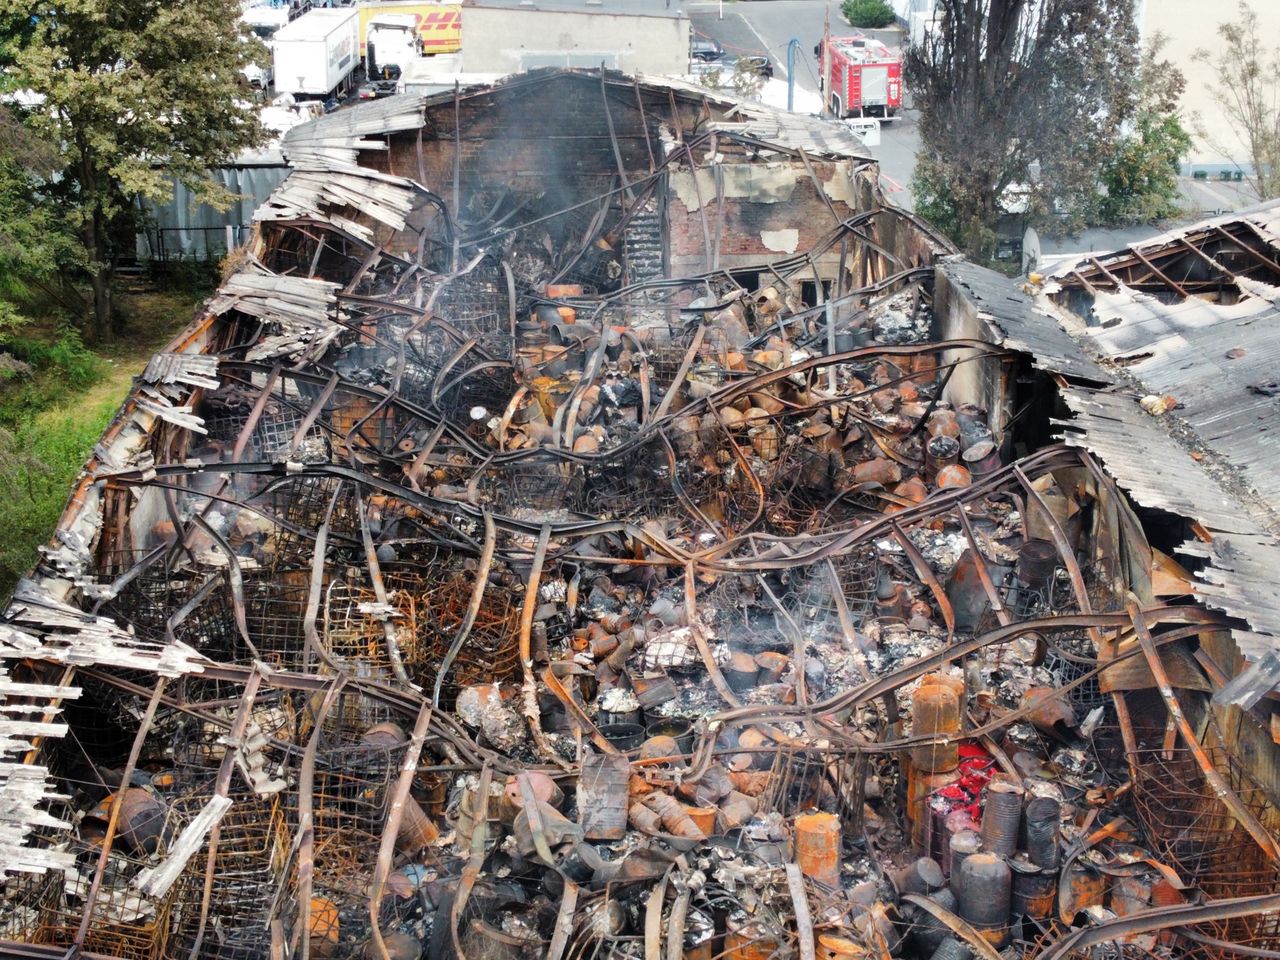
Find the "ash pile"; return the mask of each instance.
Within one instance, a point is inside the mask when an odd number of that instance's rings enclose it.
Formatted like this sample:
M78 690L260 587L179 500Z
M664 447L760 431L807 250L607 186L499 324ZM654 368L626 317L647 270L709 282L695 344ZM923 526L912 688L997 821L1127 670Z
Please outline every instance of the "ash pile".
M156 416L132 463L106 471L89 572L60 596L30 583L6 619L61 688L65 736L34 724L32 750L59 788L33 836L59 869L13 872L0 897L0 938L63 954L158 958L606 958L1111 957L1274 956L1279 875L1265 789L1250 779L1209 712L1187 714L1178 699L1206 689L1188 642L1222 625L1198 606L1156 603L1147 543L1124 497L1087 453L1060 444L1031 449L958 388L975 368L1017 370L1017 354L973 340L933 341L932 270L909 270L805 304L813 255L762 264L751 288L722 271L690 279L632 280L617 210L604 201L578 244L560 248L542 226L509 233L465 263L442 242L400 254L286 225L215 301L203 374L191 354L169 353L139 394ZM199 387L184 408L161 385L185 378ZM815 254L861 237L842 227ZM495 228L515 214L491 204Z

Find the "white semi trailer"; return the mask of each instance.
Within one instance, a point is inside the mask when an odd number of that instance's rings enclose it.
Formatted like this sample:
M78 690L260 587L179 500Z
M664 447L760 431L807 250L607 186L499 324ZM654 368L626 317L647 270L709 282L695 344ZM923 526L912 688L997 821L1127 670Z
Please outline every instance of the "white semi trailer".
M341 97L350 89L356 69L359 65L359 13L354 7L338 8L315 8L277 31L272 41L275 88L277 93L288 93L299 99L325 99L332 96Z

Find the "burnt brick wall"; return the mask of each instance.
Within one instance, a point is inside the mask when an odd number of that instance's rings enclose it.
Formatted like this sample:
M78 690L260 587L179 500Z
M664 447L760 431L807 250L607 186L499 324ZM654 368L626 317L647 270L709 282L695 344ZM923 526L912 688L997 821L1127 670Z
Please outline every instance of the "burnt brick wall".
M461 136L460 183L463 196L501 184L521 194L563 191L577 197L579 183L617 174L617 166L599 79L565 73L541 82L525 83L461 101L458 120ZM429 189L448 200L453 187L455 109L451 100L429 108L422 138L422 158L419 162L417 132L392 135L383 168L422 180ZM659 150L656 139L647 144L638 106L622 92L609 88L608 105L623 164L630 177L648 173L650 149Z
M727 267L742 266L787 256L786 252L768 248L762 236L765 232L795 230L797 234L796 253L811 249L837 226L835 218L801 162L797 160L785 176L791 180L789 196L781 201L759 202L746 197L726 197L722 218L718 212L714 192L702 191L703 211L689 208L674 189L668 193L672 271L677 275L707 269L703 224L704 213L713 246L715 242L717 218L720 218L720 264ZM843 165L834 163L814 163L815 172L824 182L845 174ZM834 206L843 219L861 212L856 200L851 204L834 199ZM823 258L821 262L838 262L838 252Z

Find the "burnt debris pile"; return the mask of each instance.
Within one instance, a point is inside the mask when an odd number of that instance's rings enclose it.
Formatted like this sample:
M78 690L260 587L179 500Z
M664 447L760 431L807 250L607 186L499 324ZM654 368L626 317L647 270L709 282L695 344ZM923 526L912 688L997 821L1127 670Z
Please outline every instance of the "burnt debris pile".
M1218 624L1198 606L1156 603L1147 542L1125 498L1086 452L1058 445L1027 449L1011 419L985 410L983 386L1021 369L1015 353L977 339L939 339L933 268L893 265L887 249L858 283L844 258L876 244L867 221L837 224L803 253L680 277L655 276L644 239L656 220L650 183L597 174L587 197L474 187L461 212L417 183L407 192L388 174L333 173L323 218L288 193L210 309L199 350L180 343L153 363L134 397L148 431L122 424L100 447L93 529L71 525L9 612L4 643L27 659L14 703L39 703L24 737L51 785L28 831L45 869L14 866L0 897L0 939L121 958L537 958L1150 957L1274 955L1279 878L1267 793L1244 768L1211 713L1179 706L1206 688L1188 642ZM822 259L839 258L835 279L813 282Z

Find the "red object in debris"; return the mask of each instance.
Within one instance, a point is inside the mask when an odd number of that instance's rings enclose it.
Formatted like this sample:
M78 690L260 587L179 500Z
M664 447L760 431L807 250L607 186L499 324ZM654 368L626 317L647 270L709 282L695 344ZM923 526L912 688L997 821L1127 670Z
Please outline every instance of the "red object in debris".
M828 75L824 57L830 55L830 109L837 117L870 116L892 119L901 111L903 93L901 56L880 41L860 33L846 36L833 36L818 45L819 76L825 80Z
M962 740L957 745L959 761L954 782L932 794L933 799L932 808L944 814L963 809L976 821L981 817L981 806L978 801L983 789L995 773L993 756L978 743L970 740Z

